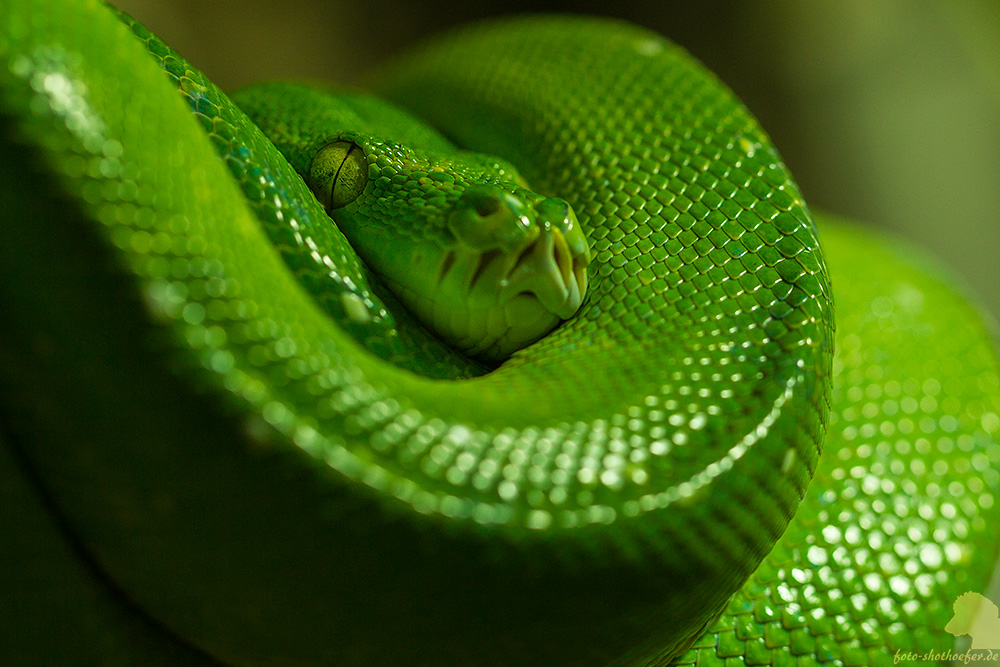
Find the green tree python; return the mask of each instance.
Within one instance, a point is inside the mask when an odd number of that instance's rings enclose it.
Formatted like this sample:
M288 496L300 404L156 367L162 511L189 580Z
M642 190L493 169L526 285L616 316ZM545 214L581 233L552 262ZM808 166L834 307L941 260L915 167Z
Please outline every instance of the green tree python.
M0 346L2 515L0 660L5 664L470 666L815 665L945 664L956 639L944 629L960 594L985 591L998 550L1000 390L994 346L977 310L921 255L846 222L811 214L766 133L726 88L681 49L647 30L605 19L540 15L494 21L452 32L371 75L368 94L272 83L227 97L143 27L95 2L6 0L0 8L0 202Z

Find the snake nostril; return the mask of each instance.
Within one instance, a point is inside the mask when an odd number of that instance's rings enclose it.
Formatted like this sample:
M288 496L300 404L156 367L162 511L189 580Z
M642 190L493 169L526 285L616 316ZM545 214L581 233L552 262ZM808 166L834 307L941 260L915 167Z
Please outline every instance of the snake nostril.
M502 204L500 197L493 196L477 197L472 203L473 209L478 216L485 218L495 214L501 210Z
M475 185L468 188L460 197L449 214L447 222L449 229L462 244L471 250L482 251L494 249L502 249L508 252L514 251L533 231L521 200L493 185Z
M461 196L459 200L460 208L464 208L480 218L487 218L501 212L505 205L503 193L498 187L489 185L470 186Z

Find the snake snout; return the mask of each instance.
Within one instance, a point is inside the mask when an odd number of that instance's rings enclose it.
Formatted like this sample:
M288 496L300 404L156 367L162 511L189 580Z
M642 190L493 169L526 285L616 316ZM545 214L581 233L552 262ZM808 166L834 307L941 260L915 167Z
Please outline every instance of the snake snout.
M581 305L587 286L586 266L590 263L589 250L584 242L583 246L586 250L581 252L572 232L568 234L558 227L552 226L542 232L522 249L502 285L501 300L505 301L524 294L533 294L545 308L562 319L570 318Z
M468 188L461 196L450 213L447 224L457 240L467 249L483 252L493 250L510 252L538 232L532 227L530 206L525 200L494 185L475 185Z
M464 287L471 301L479 303L495 302L500 305L535 297L543 308L563 320L572 316L581 304L587 288L586 268L590 262L590 250L573 210L566 200L513 194L492 185L478 185L469 188L458 201L448 220L449 227L466 251L476 255L469 268L459 272L465 275ZM451 272L457 253L449 253L441 267L441 280Z
M434 292L424 300L412 300L416 309L437 333L467 354L490 360L499 360L544 336L562 320L572 317L581 305L587 289L587 267L590 262L590 250L573 210L565 200L544 197L528 192L508 192L494 185L474 185L465 191L447 217L447 225L457 242L440 254L433 278Z

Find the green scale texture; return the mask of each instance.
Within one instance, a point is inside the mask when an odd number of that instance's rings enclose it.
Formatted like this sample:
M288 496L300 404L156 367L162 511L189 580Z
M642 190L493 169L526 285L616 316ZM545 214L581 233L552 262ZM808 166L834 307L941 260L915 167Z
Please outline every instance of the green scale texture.
M793 183L761 129L730 93L674 45L637 28L595 20L538 18L468 30L383 72L375 86L463 146L513 161L535 191L571 202L593 246L590 296L574 319L489 374L456 380L483 370L441 350L368 276L305 188L250 123L195 71L137 26L154 59L96 3L68 2L56 12L13 1L0 10L1 164L28 164L22 174L5 167L3 196L17 205L3 219L1 306L12 318L0 336L4 421L14 460L102 589L114 591L96 618L137 615L121 643L166 644L162 664L190 664L186 647L229 665L662 665L677 657L683 663L861 664L905 643L938 648L949 601L967 589L982 590L996 547L996 369L988 341L968 308L930 280L920 290L966 316L970 326L944 344L907 297L874 276L925 280L860 239L842 243L864 270L839 284L885 292L843 299L832 443L800 516L758 570L802 498L819 455L828 406L833 343L831 295L814 227ZM342 294L354 295L374 316L365 326L344 316ZM94 641L80 651L98 663L130 664L124 648L103 661ZM179 85L180 97L155 65L157 59ZM19 211L45 224L17 225ZM941 356L921 357L932 340Z
M830 424L823 455L809 490L783 537L730 604L725 614L675 665L863 666L952 664L946 657L955 640L945 629L960 594L985 591L996 556L998 523L1000 392L993 339L984 331L979 312L955 296L954 285L941 277L939 268L909 251L886 252L887 241L831 218L822 218L822 238L838 297L838 330ZM968 656L982 661L987 654L973 651Z
M233 106L215 85L132 18L123 14L119 16L135 33L173 81L234 176L266 233L298 280L333 318L369 351L393 363L431 377L460 377L483 371L481 366L453 352L415 323L411 315L373 279L338 229L332 224L304 182L289 169L286 160L237 107ZM422 127L399 124L409 138L432 144L436 138L445 149L450 147L445 140L426 133ZM346 127L358 127L361 122L354 110L345 102L334 118ZM345 313L346 299L360 304L368 316L364 322Z

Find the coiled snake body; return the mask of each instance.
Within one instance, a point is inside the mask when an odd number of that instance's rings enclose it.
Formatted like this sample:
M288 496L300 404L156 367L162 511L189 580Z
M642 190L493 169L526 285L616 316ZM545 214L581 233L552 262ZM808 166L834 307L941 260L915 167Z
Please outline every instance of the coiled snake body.
M995 354L977 315L924 261L833 219L817 226L768 138L734 96L675 45L636 27L585 17L530 17L467 28L412 54L373 78L373 89L462 146L509 162L564 228L549 250L573 247L567 201L587 238L591 264L577 264L590 286L577 313L494 370L457 353L428 333L364 265L303 182L249 119L177 55L127 18L139 41L101 5L68 1L57 10L9 1L0 9L3 223L0 288L6 530L24 537L2 579L13 660L34 648L83 664L402 665L535 665L882 664L898 650L946 651L955 639L943 630L960 593L984 590L997 549L999 396ZM391 164L369 157L367 189L431 183L429 172L397 180ZM403 127L401 143L447 142ZM354 102L377 121L392 113L372 102ZM349 146L366 127L333 128ZM833 299L827 261L837 302L837 355L834 359Z

